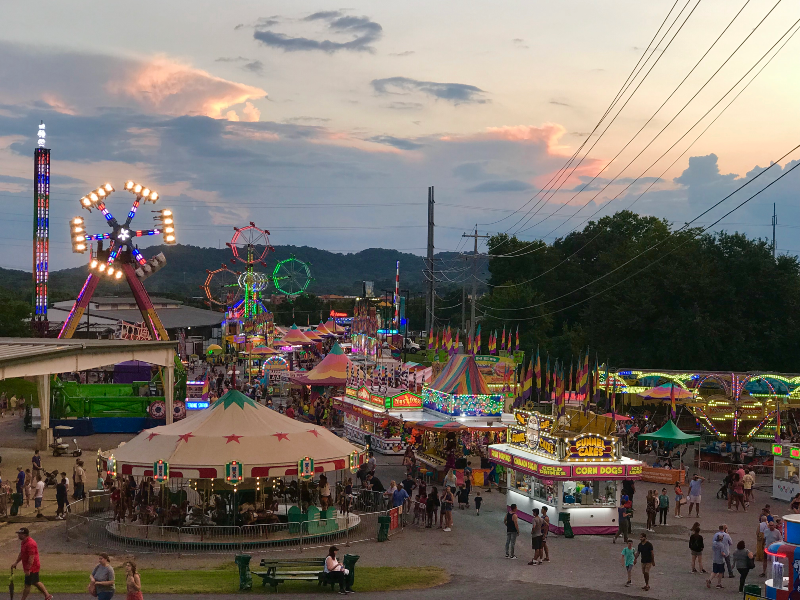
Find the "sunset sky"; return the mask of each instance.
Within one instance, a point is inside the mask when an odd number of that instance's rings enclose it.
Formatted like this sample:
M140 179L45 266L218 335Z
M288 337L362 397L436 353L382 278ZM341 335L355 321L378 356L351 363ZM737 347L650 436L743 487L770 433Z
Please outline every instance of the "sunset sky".
M229 240L233 226L252 222L271 231L272 244L308 245L344 253L378 246L424 254L427 186L436 186L436 247L442 250L464 249L461 233L477 225L481 233L518 232L521 238L553 240L592 219L627 208L683 224L799 144L800 35L792 37L800 10L794 2L710 0L594 0L479 2L350 2L345 9L332 4L273 1L227 3L177 0L169 2L103 3L5 3L0 30L0 196L4 218L0 225L0 267L31 269L32 156L40 119L47 123L47 146L52 149L51 269L82 265L87 257L70 253L67 219L80 213L78 198L108 180L120 190L126 178L141 181L161 193L157 207L174 209L179 242L215 247ZM778 249L800 254L800 242L792 241L800 224L800 168L721 223L720 228L771 237L772 202L779 207ZM535 197L595 127L673 5L669 22L678 17L641 73L658 61L627 103L587 157L559 189ZM800 159L800 149L699 223L709 224ZM745 4L745 8L688 79L628 147L615 157L674 90ZM693 142L779 48L777 55L702 137ZM119 191L108 202L112 213L125 215L131 198ZM87 218L89 232L107 231L96 212ZM751 37L698 93L747 35ZM146 227L150 206L136 220Z

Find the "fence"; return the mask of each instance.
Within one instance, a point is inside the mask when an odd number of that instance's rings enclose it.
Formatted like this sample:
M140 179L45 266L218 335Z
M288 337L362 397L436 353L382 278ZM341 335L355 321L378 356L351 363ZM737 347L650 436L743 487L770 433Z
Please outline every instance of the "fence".
M178 527L115 522L111 510L92 511L91 506L79 501L72 504L66 518L66 532L68 539L77 543L121 553L191 554L227 554L235 552L262 553L296 551L327 547L334 543L347 546L353 543L375 540L379 537L380 517L394 517L395 528L386 531L388 538L402 530L403 522L391 511L382 510L374 512L339 514L333 519L299 523L279 523L264 525L226 526L196 526Z
M735 463L725 462L699 461L698 466L699 469L704 469L719 473L726 473L733 467ZM769 465L753 464L745 465L745 470L748 472L752 470L757 474L765 475L766 474L772 474L773 470L773 466Z

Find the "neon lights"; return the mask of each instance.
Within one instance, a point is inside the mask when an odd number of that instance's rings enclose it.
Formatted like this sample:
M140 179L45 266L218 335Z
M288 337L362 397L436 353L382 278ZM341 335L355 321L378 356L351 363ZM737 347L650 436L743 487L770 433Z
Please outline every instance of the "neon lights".
M502 413L504 402L502 395L453 395L426 387L422 391L423 405L427 408L446 414L454 416L496 416Z
M49 268L49 203L50 181L50 150L44 148L45 138L45 125L41 122L38 132L39 137L38 142L39 147L34 150L34 178L33 251L33 301L34 309L31 324L37 335L42 336L46 335L49 328L47 318L47 305L48 301L47 288ZM78 246L85 245L79 242L73 242L73 251L81 251Z
M781 445L779 444L772 444L772 454L778 456L782 456L783 454L783 449Z

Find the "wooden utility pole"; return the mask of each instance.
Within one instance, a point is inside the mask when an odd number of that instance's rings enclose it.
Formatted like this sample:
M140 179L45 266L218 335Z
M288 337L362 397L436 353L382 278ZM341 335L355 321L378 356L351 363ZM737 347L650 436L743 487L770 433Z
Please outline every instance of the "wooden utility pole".
M478 249L478 238L489 238L492 236L486 235L478 235L477 224L473 234L462 234L462 237L467 237L474 238L473 268L472 271L472 298L471 303L469 335L470 337L474 338L475 332L475 311L477 291L477 271Z

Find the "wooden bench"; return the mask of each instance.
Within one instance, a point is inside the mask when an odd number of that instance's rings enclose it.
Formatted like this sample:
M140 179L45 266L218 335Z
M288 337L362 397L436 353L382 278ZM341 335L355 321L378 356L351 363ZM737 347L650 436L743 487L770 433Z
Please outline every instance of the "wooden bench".
M319 586L331 584L331 590L335 589L335 583L324 571L325 558L324 558L267 559L260 560L260 566L265 567L266 571L255 571L251 574L261 577L263 586L270 585L276 593L278 585L286 581L317 581ZM357 555L346 555L343 562L349 573L346 579L348 590L352 587L354 579L354 572L355 564L360 557Z

